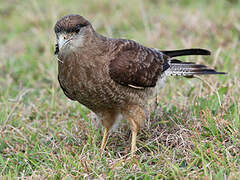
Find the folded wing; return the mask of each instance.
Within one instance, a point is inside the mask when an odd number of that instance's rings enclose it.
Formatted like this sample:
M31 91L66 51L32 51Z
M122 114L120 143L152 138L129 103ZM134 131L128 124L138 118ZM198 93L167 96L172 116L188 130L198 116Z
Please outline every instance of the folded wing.
M170 67L168 63L168 58L170 58L157 50L145 47L133 41L129 40L118 40L122 42L119 46L118 52L110 62L109 67L109 73L111 78L116 82L122 85L128 86L134 88L139 88L137 89L148 87L154 87L159 77L164 71Z

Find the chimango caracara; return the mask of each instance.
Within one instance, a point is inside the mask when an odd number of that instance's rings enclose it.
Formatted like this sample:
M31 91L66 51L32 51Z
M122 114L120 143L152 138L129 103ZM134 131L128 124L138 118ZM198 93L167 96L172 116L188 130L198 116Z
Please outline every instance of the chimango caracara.
M199 49L190 49L167 51L163 51L153 48L146 47L132 40L109 38L99 34L95 31L90 22L80 15L68 15L58 20L54 28L57 40L55 55L56 54L58 58L58 80L63 91L67 97L84 105L95 113L101 122L105 129L101 146L101 150L105 148L109 131L115 123L117 119L124 118L129 122L132 134L131 151L131 155L134 155L136 148L136 139L138 130L146 118L148 99L157 94L166 76L176 76L193 77L194 75L217 74L225 74L222 72L218 72L203 65L197 64L190 62L183 62L174 58L178 56L197 55L210 55L209 50Z

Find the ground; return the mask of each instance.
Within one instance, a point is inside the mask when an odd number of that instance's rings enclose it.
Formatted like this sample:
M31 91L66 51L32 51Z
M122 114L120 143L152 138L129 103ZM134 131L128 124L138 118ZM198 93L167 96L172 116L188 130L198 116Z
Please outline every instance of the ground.
M130 0L112 1L84 0L80 1L74 0L32 1L0 0L0 107L0 173L1 179L25 178L42 179L72 179L77 177L101 179L105 178L126 179L140 178L145 179L159 178L172 179L240 179L240 78L240 45L240 17L239 10L240 4L239 0L197 1L183 0L179 1L167 0ZM206 48L212 51L212 57L194 57L180 58L183 60L206 64L219 70L229 72L224 76L202 76L196 79L176 78L169 78L158 96L158 108L146 122L137 139L138 152L135 160L129 159L130 145L130 128L124 120L112 134L108 141L106 154L101 155L99 151L100 144L103 134L103 130L90 111L76 102L67 99L60 88L57 79L57 62L54 52L55 37L53 27L58 18L69 13L75 13L83 15L90 20L97 31L107 36L133 39L147 46L162 49L171 49L197 47Z

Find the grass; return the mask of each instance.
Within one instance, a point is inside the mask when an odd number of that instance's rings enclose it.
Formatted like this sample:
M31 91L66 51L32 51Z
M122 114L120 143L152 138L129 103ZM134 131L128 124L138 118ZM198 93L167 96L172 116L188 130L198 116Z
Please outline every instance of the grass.
M106 179L110 178L121 179L152 179L156 178L173 179L240 179L240 79L239 51L240 33L239 0L197 1L184 0L178 1L166 0L160 1L156 0L146 1L141 0L101 1L94 0L90 1L84 0L80 2L75 0L31 1L24 0L20 1L13 0L7 1L0 0L0 14L1 18L0 29L0 171L1 179L31 178L36 179L71 179L75 178ZM214 54L210 57L190 57L181 59L206 64L219 70L228 72L227 76L207 76L200 79L169 78L158 98L159 105L157 111L152 113L151 118L147 120L138 137L137 144L139 149L136 160L131 160L127 157L130 150L130 131L126 122L121 123L118 129L112 133L108 141L106 153L102 156L99 152L99 148L103 133L101 126L90 111L78 104L67 99L61 90L57 81L57 62L53 54L54 50L55 38L53 27L58 18L69 13L76 13L84 15L92 22L97 31L108 36L134 39L147 46L163 49L170 49L196 47L211 49Z

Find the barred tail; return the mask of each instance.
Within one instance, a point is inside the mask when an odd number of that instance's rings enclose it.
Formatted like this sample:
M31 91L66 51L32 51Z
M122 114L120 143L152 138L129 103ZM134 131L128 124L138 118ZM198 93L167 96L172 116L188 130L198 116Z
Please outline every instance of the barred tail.
M170 62L170 67L165 71L166 75L171 76L177 76L192 77L195 75L202 75L219 74L227 74L224 72L218 72L213 69L210 68L204 65L192 63L193 62L183 62L179 60L175 59L172 59Z

